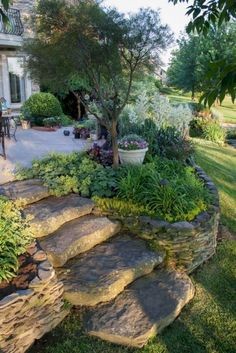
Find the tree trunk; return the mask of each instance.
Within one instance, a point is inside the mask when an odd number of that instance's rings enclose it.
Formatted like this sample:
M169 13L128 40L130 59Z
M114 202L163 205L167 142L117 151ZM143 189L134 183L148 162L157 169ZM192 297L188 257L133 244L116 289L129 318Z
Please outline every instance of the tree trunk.
M72 91L73 94L76 99L77 103L77 120L80 120L81 116L81 101L80 94L74 91Z
M118 145L117 127L117 119L115 118L112 119L111 136L112 141L113 159L113 166L115 167L119 165Z
M81 99L79 95L77 95L77 119L80 120L81 116Z

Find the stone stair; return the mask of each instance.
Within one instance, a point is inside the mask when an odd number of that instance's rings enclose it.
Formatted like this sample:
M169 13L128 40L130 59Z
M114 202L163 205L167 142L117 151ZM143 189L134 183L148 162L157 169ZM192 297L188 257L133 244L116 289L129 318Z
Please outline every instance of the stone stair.
M182 309L194 296L194 287L189 277L185 274L181 274L173 270L157 269L150 274L139 279L129 286L119 295L114 299L108 303L102 304L87 310L84 316L83 324L87 332L91 335L96 336L108 341L119 344L136 347L143 347L149 339L158 333L164 328L173 322L180 313Z
M154 335L170 324L179 314L183 307L194 296L194 288L189 277L174 270L165 269L164 263L165 253L151 251L143 240L131 234L122 233L120 224L107 218L92 215L94 204L90 199L86 199L74 194L61 197L50 196L48 191L37 179L6 184L0 187L0 193L15 200L20 199L24 206L24 214L31 217L30 226L39 241L40 245L47 254L49 260L55 268L57 275L64 285L64 296L71 304L86 307L83 321L86 331L90 334L115 343L137 347L141 347Z
M84 216L91 213L94 206L94 204L91 200L83 198L75 194L71 194L66 196L61 197L57 197L51 196L35 203L29 205L25 207L24 211L24 215L34 217L30 222L30 226L36 237L38 238L46 236L52 233L65 223L77 218Z
M97 217L92 215L88 215L76 219L66 223L51 235L41 240L40 243L43 249L47 254L49 260L54 267L61 267L70 259L89 250L99 244L105 241L115 234L120 230L120 223L111 222L107 217Z
M33 179L31 180L27 180L15 182L8 183L6 184L0 185L0 195L3 195L13 200L17 200L21 201L21 204L24 205L30 204L36 202L49 196L49 192L47 187L43 186L41 181L37 179Z
M99 245L90 251L79 256L68 262L63 268L58 270L57 274L60 280L64 283L65 293L65 298L74 305L93 306L101 302L105 302L114 298L123 291L125 287L136 279L151 272L157 265L163 262L164 258L164 254L158 253L148 250L145 243L141 240L129 235L119 235L110 241Z

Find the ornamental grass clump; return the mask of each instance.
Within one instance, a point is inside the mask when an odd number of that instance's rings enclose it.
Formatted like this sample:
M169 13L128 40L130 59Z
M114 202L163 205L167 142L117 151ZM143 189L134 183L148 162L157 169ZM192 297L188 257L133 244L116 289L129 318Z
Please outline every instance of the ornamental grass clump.
M12 279L16 274L19 267L18 258L21 254L25 253L27 245L31 243L33 239L33 235L30 229L26 219L22 218L21 210L14 201L9 200L5 197L0 197L0 282L5 280L8 281Z
M148 143L141 137L137 135L133 134L129 134L131 135L124 136L119 142L119 144L118 144L120 149L129 151L134 150L146 149L148 147Z

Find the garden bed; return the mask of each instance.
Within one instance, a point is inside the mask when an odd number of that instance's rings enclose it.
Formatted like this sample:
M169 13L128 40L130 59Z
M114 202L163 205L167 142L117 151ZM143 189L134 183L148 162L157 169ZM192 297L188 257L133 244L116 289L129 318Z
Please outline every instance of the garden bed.
M29 253L25 253L25 254L19 256L18 259L19 264L19 268L15 277L9 282L6 281L0 282L0 300L18 290L23 290L28 288L29 287L29 283L36 277L37 273L37 264L33 258Z
M170 265L174 266L189 273L191 272L214 255L217 244L217 236L220 216L219 199L218 192L214 184L199 166L195 166L195 170L197 175L204 183L206 189L211 196L211 203L206 211L201 212L191 221L180 221L172 223L147 216L120 216L112 210L108 210L104 211L98 207L93 211L97 214L106 215L112 219L119 220L123 226L123 230L128 230L147 241L153 249L164 249L167 253L167 259Z
M60 127L50 127L36 126L32 126L32 129L39 131L48 132L53 132L57 131Z

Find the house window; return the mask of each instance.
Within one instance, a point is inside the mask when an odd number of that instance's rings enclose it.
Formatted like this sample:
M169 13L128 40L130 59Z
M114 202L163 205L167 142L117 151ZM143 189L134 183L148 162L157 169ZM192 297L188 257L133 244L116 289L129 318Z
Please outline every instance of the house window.
M9 82L10 86L10 93L11 103L21 103L21 102L25 101L25 79L24 72L23 68L24 58L20 57L9 57L7 58L8 62Z

